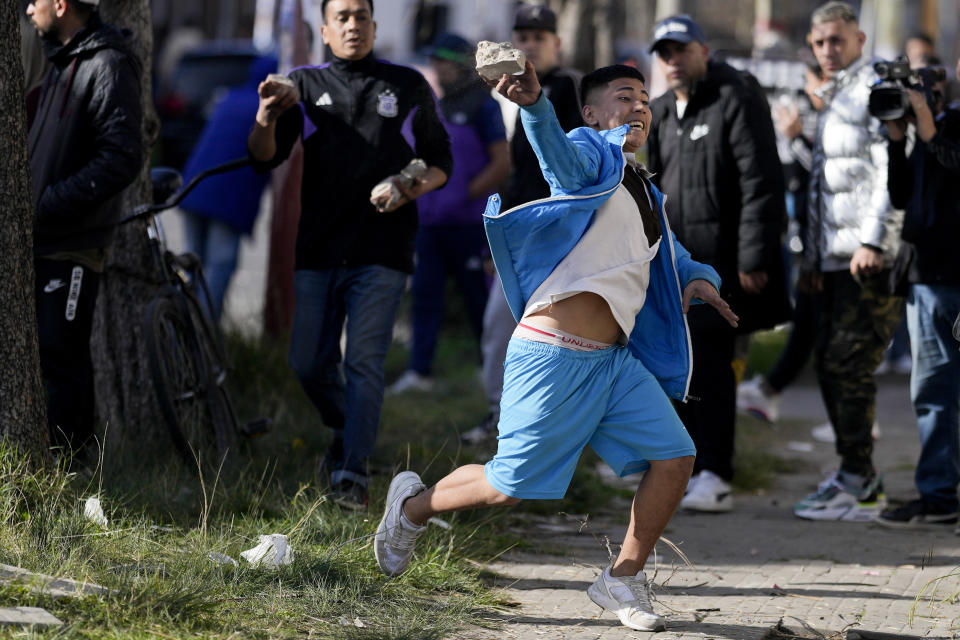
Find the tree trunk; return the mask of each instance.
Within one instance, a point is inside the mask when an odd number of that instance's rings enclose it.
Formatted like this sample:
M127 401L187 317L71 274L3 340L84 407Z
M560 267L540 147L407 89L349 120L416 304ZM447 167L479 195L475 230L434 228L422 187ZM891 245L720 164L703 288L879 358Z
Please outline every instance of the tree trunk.
M23 88L24 76L20 53L20 34L17 13L20 3L16 0L0 0L0 229L0 272L4 273L0 281L0 421L0 434L38 461L48 456L49 435L46 420L45 398L41 379L38 349L32 240L33 200L29 173Z
M104 433L107 456L113 458L125 450L129 454L156 453L158 446L167 450L170 446L159 411L148 366L142 327L146 307L158 288L156 268L147 242L144 223L134 221L119 228L101 281L91 343L95 374L95 389L99 430ZM100 10L104 21L132 32L131 45L142 66L141 87L144 119L143 130L144 147L147 151L141 176L124 194L125 210L131 211L137 204L149 202L152 192L149 176L149 150L156 139L159 125L153 105L151 86L152 37L149 0L102 0Z

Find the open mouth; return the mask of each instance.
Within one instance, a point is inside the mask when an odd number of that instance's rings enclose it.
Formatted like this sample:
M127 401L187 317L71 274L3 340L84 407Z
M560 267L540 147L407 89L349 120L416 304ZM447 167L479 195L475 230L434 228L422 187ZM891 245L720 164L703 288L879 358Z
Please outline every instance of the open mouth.
M636 130L645 130L645 124L641 121L633 121L628 123L631 129Z

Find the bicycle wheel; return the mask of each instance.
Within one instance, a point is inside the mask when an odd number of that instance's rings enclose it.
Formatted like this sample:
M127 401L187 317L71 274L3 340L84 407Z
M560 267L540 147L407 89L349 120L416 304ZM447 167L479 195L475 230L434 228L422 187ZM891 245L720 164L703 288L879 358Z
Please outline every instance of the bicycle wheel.
M166 295L154 299L149 305L145 319L145 334L149 363L162 413L177 448L188 464L196 464L198 459L203 466L215 468L235 448L224 434L226 430L222 398L223 391L216 383L184 299Z

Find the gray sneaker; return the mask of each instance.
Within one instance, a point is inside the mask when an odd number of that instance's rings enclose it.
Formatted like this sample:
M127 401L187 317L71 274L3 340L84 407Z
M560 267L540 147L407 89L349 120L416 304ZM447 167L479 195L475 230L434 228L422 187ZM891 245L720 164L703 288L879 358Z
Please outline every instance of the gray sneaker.
M388 576L394 577L404 573L411 559L417 539L426 530L426 526L418 526L410 522L403 514L403 503L408 499L420 493L426 489L419 476L411 471L404 471L394 477L389 487L384 515L378 526L375 536L374 553L381 571Z
M640 571L636 576L614 577L610 575L610 571L608 567L587 590L587 594L595 604L616 614L624 625L630 628L643 631L662 631L666 629L664 618L654 613L650 602L649 589L644 571Z

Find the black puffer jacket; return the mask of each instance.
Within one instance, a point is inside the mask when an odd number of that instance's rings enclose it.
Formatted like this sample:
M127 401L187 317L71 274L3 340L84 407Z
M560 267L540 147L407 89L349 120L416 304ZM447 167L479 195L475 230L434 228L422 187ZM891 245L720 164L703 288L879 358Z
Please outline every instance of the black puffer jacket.
M648 142L649 168L654 174L653 182L668 196L665 209L678 240L690 251L693 259L714 266L723 280L721 293L741 317L741 331L767 328L788 319L790 313L781 252L781 236L786 224L783 171L779 160L769 108L754 78L727 65L710 61L705 78L694 85L683 118L678 120L675 94L670 90L652 102L653 126ZM740 288L738 272L767 271L770 282L760 295L748 295Z
M122 216L119 194L136 178L142 167L140 65L125 43L125 35L112 26L104 24L95 13L87 26L65 45L45 44L47 56L52 65L43 82L37 115L29 131L29 150L35 206L34 246L36 255L108 247L112 238L112 225Z

